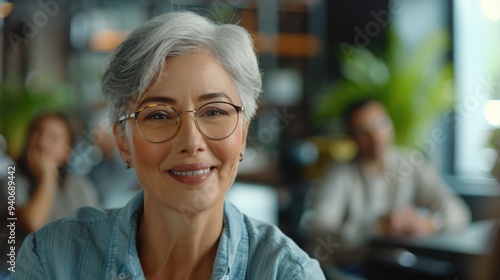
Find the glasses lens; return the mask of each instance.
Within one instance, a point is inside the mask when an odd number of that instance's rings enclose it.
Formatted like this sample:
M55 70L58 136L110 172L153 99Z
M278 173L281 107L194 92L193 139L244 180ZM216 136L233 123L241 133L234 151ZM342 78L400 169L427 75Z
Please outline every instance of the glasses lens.
M157 143L162 142L168 140L174 136L176 132L179 121L179 116L177 112L172 107L163 105L155 105L153 106L149 106L145 108L139 113L136 121L139 132L149 141Z
M198 126L201 132L208 138L215 140L220 140L229 137L234 131L238 123L239 115L235 107L230 104L226 103L220 103L209 103L202 106L197 112L197 118Z

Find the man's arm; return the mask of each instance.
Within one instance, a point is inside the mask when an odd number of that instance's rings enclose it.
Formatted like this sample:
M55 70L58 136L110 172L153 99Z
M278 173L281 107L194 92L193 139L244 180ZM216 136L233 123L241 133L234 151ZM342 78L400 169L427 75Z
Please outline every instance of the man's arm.
M415 178L416 188L415 201L417 205L428 208L431 212L431 221L438 231L443 230L453 230L462 228L470 222L471 216L469 208L461 198L452 192L448 185L443 180L434 167L429 164L424 164L415 169Z
M341 230L344 216L346 214L348 186L346 175L337 168L330 168L325 177L319 184L311 189L307 203L306 201L307 208L304 213L301 220L301 227L307 231L316 230L332 232L336 232Z

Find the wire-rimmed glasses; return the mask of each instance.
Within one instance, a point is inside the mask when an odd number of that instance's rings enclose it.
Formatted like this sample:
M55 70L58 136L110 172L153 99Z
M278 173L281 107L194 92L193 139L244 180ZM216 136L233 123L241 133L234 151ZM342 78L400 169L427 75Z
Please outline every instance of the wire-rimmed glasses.
M181 124L181 113L187 112L191 112L195 114L195 122L198 129L204 136L212 140L221 140L230 136L235 130L239 121L239 112L244 111L243 107L226 102L216 101L218 102L210 102L203 105L198 109L179 112L169 105L161 104L151 104L137 110L136 112L120 117L118 121L121 122L131 118L135 118L137 129L144 138L153 143L159 143L167 141L173 138L177 132Z

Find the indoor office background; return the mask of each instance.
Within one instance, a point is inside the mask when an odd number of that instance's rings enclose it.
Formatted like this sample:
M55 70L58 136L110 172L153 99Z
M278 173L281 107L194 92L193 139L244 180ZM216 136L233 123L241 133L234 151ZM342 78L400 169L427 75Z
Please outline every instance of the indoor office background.
M102 129L109 125L103 117L96 121L96 114L103 111L104 106L100 91L100 81L109 51L119 44L130 31L151 17L170 11L189 10L205 15L218 22L236 23L246 28L253 36L263 75L264 89L257 116L251 125L245 161L241 164L236 184L228 196L250 215L274 223L301 245L301 237L297 230L307 191L322 175L322 168L330 162L349 160L355 152L354 146L344 135L340 121L340 114L347 104L357 98L374 97L382 99L394 121L397 145L418 150L436 165L451 188L462 196L471 208L474 222L495 219L500 214L489 209L497 202L500 192L495 177L500 178L500 60L497 53L500 48L500 0L375 0L338 1L316 0L93 0L89 1L63 0L20 0L1 2L0 7L2 37L0 115L0 128L3 151L15 160L22 148L27 122L39 111L53 109L70 112L79 136L69 163L71 171L85 175L98 165L102 157L98 145L102 138ZM452 254L436 245L432 255L453 263L459 257L485 256L488 236L484 233L481 240L463 241L470 250ZM469 275L476 268L468 262L462 275ZM118 205L128 198L124 196L112 201L108 205Z

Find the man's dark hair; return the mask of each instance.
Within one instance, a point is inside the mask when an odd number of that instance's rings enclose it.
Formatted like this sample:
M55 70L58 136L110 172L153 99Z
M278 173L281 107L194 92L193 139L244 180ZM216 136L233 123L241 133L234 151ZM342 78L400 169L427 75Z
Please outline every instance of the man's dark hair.
M348 134L350 133L351 127L351 120L353 115L357 112L370 104L375 103L379 103L381 102L376 99L372 98L365 98L367 99L356 100L358 101L354 102L347 106L342 115L342 122L344 129L344 131Z

